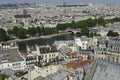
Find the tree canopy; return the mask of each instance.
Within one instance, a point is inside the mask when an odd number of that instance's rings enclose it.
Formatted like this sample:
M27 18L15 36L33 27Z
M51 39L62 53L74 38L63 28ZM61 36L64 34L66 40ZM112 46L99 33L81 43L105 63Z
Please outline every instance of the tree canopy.
M3 41L7 41L8 39L8 37L6 31L4 29L0 28L0 42Z
M87 27L93 27L97 25L104 26L105 26L106 23L104 19L100 18L96 19L97 18L93 19L89 18L89 19L75 22L73 21L70 23L58 24L57 26L58 30L65 30L69 27L73 29Z
M30 27L27 29L26 29L22 27L15 27L11 29L8 29L7 31L8 35L13 35L21 39L27 38L28 36L26 35L29 35L29 38L31 36L35 36L46 35L53 34L57 33L57 28L53 28L47 27L46 28L42 27Z
M112 31L114 30L110 30L109 32L108 30L107 36L116 37L120 36L119 35L119 33L117 32Z

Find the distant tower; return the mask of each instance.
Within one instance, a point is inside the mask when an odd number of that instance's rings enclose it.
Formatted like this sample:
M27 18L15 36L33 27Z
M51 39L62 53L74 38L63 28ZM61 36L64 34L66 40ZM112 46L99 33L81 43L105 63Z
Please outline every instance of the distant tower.
M66 2L64 2L63 5L63 7L66 7Z
M25 15L29 14L28 13L26 9L23 9L23 14Z

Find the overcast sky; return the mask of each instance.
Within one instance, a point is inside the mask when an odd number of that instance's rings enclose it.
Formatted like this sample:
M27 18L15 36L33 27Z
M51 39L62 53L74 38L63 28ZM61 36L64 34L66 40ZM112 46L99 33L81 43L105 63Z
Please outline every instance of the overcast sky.
M65 2L68 4L79 4L84 3L82 4L91 3L105 4L120 4L120 0L0 0L0 3L35 3L48 4L63 4Z

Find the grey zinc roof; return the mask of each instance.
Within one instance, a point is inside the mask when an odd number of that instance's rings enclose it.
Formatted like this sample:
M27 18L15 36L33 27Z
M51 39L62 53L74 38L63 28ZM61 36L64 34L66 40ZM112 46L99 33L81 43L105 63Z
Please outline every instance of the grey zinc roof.
M41 54L50 53L57 52L59 51L55 48L57 47L52 46L50 47L45 47L39 48Z
M15 18L31 18L31 15L29 14L27 15L14 15Z
M93 55L94 57L94 54L92 50L80 50L79 53L81 54L85 54L92 57Z
M65 77L67 77L67 73L65 71L61 71L61 72L54 74L49 75L44 79L42 80L64 80Z
M15 62L19 61L23 61L24 60L23 57L21 57L19 53L17 48L13 49L10 49L0 50L0 64L5 63Z
M118 65L114 63L112 63L105 61L100 60L98 63L96 70L96 72L95 72L92 80L119 80L120 78L120 65Z

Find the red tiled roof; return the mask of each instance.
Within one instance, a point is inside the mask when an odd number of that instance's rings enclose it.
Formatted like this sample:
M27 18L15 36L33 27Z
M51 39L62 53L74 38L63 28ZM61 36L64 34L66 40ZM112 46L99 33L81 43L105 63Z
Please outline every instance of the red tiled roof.
M29 52L24 52L21 54L25 57L27 57L28 53Z
M82 59L77 59L79 60L72 61L64 65L66 65L66 66L71 68L75 70L76 69L80 67L83 67L89 63L87 62L93 62L94 59L87 60L83 61Z
M80 63L79 63L76 65L72 66L72 67L74 70L80 67L82 67L86 65L87 65L88 61L84 61Z
M68 67L73 65L75 61L72 61L66 64L67 67L68 65Z

